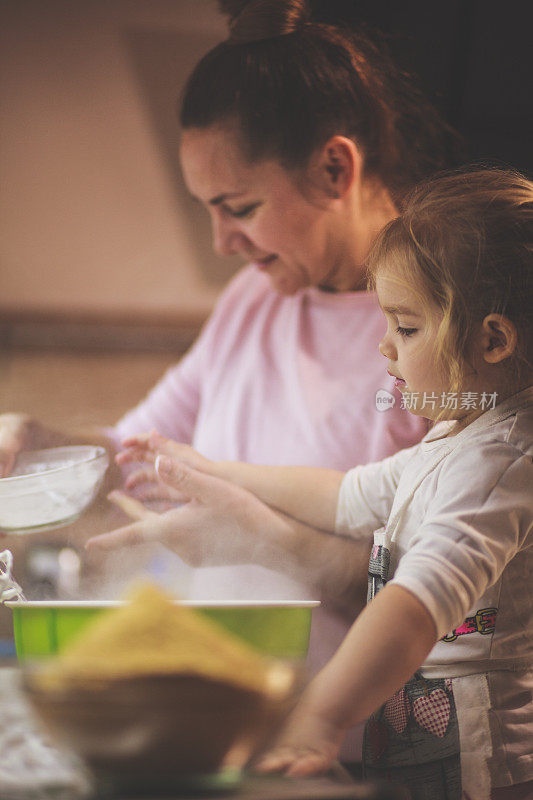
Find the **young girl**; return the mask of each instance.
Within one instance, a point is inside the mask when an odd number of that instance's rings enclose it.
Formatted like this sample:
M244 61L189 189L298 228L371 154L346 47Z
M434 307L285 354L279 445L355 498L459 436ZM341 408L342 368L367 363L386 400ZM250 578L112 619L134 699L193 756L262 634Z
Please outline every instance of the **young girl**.
M310 684L275 749L263 759L262 768L302 775L325 770L334 761L347 728L368 717L364 746L365 775L393 780L408 786L415 800L468 797L472 799L533 797L533 656L531 580L533 557L533 363L531 255L533 210L533 185L517 174L492 169L444 175L418 188L409 198L401 217L387 225L370 255L370 270L388 326L379 347L407 408L438 423L420 444L381 461L341 473L310 468L264 467L207 460L189 449L153 435L130 440L122 461L172 453L181 463L160 455L155 464L162 478L192 499L182 510L146 517L130 527L95 540L107 547L164 532L166 540L179 535L180 514L205 513L211 499L203 477L195 483L196 470L232 480L291 517L340 536L373 539L369 569L369 602L333 658ZM232 511L252 532L255 522L248 509Z

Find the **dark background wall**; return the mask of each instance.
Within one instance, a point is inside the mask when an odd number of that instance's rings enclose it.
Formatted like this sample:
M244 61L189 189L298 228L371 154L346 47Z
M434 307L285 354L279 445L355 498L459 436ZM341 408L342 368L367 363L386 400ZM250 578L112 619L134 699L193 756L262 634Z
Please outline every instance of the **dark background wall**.
M524 0L395 0L315 0L316 13L325 21L344 21L366 26L369 32L377 31L384 37L397 61L404 69L417 76L419 85L440 109L444 116L465 138L469 160L512 166L532 176L533 111L531 99L531 3Z
M0 197L0 345L2 319L40 321L45 314L60 322L66 318L150 325L197 325L210 309L220 289L241 261L237 258L228 263L212 254L208 215L190 199L181 179L178 156L179 132L174 109L185 77L202 54L226 34L226 25L215 0L17 0L0 0L0 170L3 176ZM470 159L510 164L531 174L530 31L526 0L313 0L322 19L342 20L380 31L402 68L417 75L422 89L440 108L446 119L465 135Z

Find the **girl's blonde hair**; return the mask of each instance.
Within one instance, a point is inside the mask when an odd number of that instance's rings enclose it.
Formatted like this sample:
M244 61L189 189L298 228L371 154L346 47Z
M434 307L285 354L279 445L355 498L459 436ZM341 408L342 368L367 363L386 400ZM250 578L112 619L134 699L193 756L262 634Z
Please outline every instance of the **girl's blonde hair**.
M533 183L517 172L509 170L478 168L441 174L416 187L406 198L400 217L388 224L378 237L369 255L370 282L375 284L377 273L392 266L400 281L416 292L426 309L435 303L443 314L435 343L436 357L449 378L451 390L459 391L469 357L472 333L489 313L505 315L515 326L519 335L515 361L517 378L524 361L531 369L533 341L532 321L533 305L532 272L533 238Z

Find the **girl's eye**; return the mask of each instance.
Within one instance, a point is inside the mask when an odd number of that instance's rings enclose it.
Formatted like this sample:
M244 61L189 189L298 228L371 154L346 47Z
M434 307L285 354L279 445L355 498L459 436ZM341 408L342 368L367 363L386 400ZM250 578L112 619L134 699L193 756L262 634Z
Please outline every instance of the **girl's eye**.
M231 217L239 219L245 218L251 216L255 210L259 207L260 203L254 203L239 209L233 210L227 207L227 212Z
M403 337L408 337L416 333L417 329L415 328L409 328L398 326L395 331Z

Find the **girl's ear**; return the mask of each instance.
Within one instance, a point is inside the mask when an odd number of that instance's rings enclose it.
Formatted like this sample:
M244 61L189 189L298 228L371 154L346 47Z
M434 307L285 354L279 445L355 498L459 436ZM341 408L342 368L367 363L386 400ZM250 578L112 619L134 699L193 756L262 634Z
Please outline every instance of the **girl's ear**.
M500 362L511 356L515 351L517 344L517 331L515 325L506 317L502 315L493 313L486 316L483 321L482 326L482 339L483 357L485 361L490 364L495 364Z
M323 147L315 155L312 160L312 169L314 181L330 199L342 199L348 192L356 181L360 180L362 174L363 160L362 153L352 140L344 136L336 135L329 139Z

